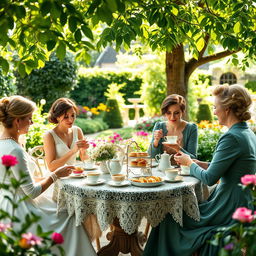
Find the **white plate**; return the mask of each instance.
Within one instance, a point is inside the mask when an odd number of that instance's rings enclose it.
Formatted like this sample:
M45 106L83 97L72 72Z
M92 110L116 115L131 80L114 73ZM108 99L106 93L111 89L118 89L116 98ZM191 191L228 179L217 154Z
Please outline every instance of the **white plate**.
M145 183L137 182L130 180L132 185L140 187L152 187L159 186L163 184L163 180L159 182ZM133 178L137 179L135 178L144 177L148 177L146 176L135 176L137 177L133 177Z
M162 142L162 144L171 145L177 145L177 143L164 142Z
M83 173L81 174L76 174L78 175L72 174L67 177L69 178L84 178L85 176Z
M125 186L130 185L130 181L126 180L119 184L118 184L111 180L111 182L110 180L107 184L114 187L121 187Z
M86 180L85 184L88 185L89 185L93 186L102 184L106 181L104 179L100 179L95 183L88 182L88 180Z
M84 170L95 170L99 168L95 166L94 167L88 168L84 168Z
M164 180L167 182L173 183L182 182L183 181L183 177L181 176L176 176L175 180L171 180L167 177L165 175Z
M156 162L152 162L151 168L152 167L157 167L158 165L158 163Z

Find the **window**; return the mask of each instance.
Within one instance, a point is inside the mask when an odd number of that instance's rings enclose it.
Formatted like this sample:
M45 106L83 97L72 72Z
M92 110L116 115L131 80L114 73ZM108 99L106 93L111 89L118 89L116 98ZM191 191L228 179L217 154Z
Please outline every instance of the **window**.
M230 73L232 72L229 72L222 74L220 78L220 84L223 84L228 83L230 85L235 84L237 83L237 79L235 75L236 74Z

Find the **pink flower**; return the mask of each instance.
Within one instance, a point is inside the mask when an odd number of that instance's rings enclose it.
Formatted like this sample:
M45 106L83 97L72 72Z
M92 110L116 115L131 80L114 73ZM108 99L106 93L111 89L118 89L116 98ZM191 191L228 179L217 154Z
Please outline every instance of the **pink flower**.
M249 185L251 184L256 185L256 175L244 175L241 179L241 183L244 185Z
M60 233L55 232L53 233L52 233L51 237L55 244L62 244L64 242L64 238L63 237Z
M0 223L0 232L4 232L8 229L11 228L11 224L8 224Z
M41 244L42 238L35 235L30 232L28 233L22 234L22 238L26 239L28 244L33 245L39 245Z
M115 143L115 140L111 140L110 142Z
M6 167L15 166L18 162L16 157L11 155L3 155L1 159L2 159L2 164L6 166Z
M233 213L232 218L236 220L238 220L243 223L248 222L248 223L252 222L254 218L252 214L252 210L248 209L244 207L240 207L242 208L237 208L235 212Z

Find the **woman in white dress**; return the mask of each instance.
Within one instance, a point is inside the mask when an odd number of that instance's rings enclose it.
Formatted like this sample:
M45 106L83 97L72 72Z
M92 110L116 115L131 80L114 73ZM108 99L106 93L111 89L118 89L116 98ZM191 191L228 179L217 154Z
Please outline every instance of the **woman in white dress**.
M79 151L80 157L82 161L88 158L86 150L89 146L88 142L84 138L82 131L79 127L73 126L78 110L74 102L67 98L58 98L52 105L49 114L48 119L50 123L57 124L54 128L46 133L44 137L44 143L45 159L49 170L52 171L65 164L75 164L76 158Z
M18 191L17 200L22 199L25 195L29 198L20 202L15 214L23 221L26 214L32 212L41 217L39 223L44 231L54 231L62 234L64 238L64 243L62 244L67 256L77 256L82 255L91 256L95 256L96 253L90 242L86 233L82 226L76 227L74 216L70 216L65 212L56 215L56 204L41 194L51 186L58 178L67 176L72 172L73 166L66 166L58 168L38 183L34 183L31 177L31 173L33 173L33 163L29 156L19 143L19 136L27 133L32 122L32 115L36 105L32 101L20 96L12 96L6 97L0 100L0 121L4 127L0 137L0 158L4 155L12 155L17 158L18 164L11 168L11 175L19 180L21 171L27 174L26 183L22 185ZM0 194L0 201L1 209L10 213L12 212L12 206L9 201L5 198L5 195L11 196L8 191L2 190ZM0 163L0 181L3 181L5 174L5 167ZM34 233L36 232L36 225L32 225L29 230ZM4 180L9 185L11 176ZM59 251L53 251L55 254Z

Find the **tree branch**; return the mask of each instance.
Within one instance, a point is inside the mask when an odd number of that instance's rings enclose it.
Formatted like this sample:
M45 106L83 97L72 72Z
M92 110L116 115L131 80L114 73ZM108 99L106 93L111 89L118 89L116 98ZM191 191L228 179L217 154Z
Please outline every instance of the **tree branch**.
M199 53L199 58L200 60L203 56L203 54L204 54L209 42L210 37L208 33L207 33L204 38L205 44L201 51Z

